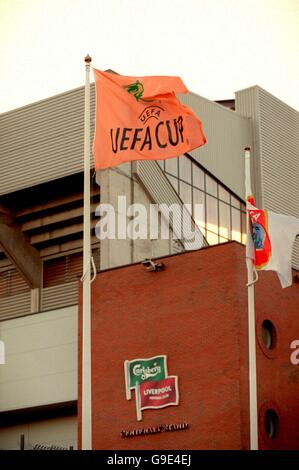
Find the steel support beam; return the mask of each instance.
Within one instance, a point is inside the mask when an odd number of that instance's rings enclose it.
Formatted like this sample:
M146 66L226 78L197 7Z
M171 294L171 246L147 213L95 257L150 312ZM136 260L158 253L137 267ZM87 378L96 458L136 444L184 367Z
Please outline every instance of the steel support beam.
M32 289L41 287L42 274L41 261L39 252L31 245L18 226L14 221L14 215L7 209L0 204L0 244L7 257L8 257L18 270L28 284Z

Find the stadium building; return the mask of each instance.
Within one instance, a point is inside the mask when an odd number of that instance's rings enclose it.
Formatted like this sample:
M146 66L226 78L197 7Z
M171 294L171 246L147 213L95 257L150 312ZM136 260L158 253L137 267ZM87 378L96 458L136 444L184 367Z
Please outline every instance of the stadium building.
M93 257L98 274L92 286L92 383L93 447L97 449L187 448L192 449L245 449L249 448L248 405L248 364L245 247L245 217L244 146L252 148L252 184L257 206L299 218L298 180L299 174L298 112L257 86L236 93L235 100L216 103L191 93L180 97L181 101L193 109L202 121L208 144L182 156L164 161L142 161L95 173L91 166L91 236ZM82 87L0 115L0 247L0 339L5 349L5 363L0 365L0 449L76 447L80 444L80 369L80 279L82 275L84 88ZM256 288L256 314L259 441L260 448L295 449L299 447L298 417L299 366L291 359L295 341L299 339L299 284L282 290L274 273L261 273ZM171 224L171 236L167 239L98 239L94 230L100 219L97 209L100 202L111 204L127 225L133 217L119 211L119 196L125 197L128 204L165 204L190 205L190 224L202 242L196 251L187 238L180 237L174 220ZM134 392L131 400L126 400L124 360L167 355L168 373L177 376L180 398L178 406L143 411L141 423L136 420ZM294 282L299 268L299 243L297 239L293 252ZM95 92L92 86L91 134L94 130ZM153 259L152 272L141 261ZM162 212L159 221L159 232L166 223Z

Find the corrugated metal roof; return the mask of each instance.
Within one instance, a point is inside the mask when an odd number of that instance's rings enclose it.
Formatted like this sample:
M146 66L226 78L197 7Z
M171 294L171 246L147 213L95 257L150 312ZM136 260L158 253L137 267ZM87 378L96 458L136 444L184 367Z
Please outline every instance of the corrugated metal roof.
M5 194L38 184L73 174L83 170L84 128L84 86L2 114L0 116L0 161L2 170L0 176L0 195ZM180 95L180 100L192 108L203 122L205 132L208 139L207 145L192 152L192 155L219 179L241 197L244 197L243 180L243 161L240 155L244 146L251 144L250 127L249 120L218 104L205 99L193 93L186 95ZM91 83L91 143L93 140L95 117L95 86ZM234 167L234 174L229 170Z
M84 137L84 86L62 94L4 113L0 115L0 162L1 166L0 181L0 195L5 194L59 178L83 171ZM95 93L94 86L92 83L91 88L91 140L94 132L95 112Z

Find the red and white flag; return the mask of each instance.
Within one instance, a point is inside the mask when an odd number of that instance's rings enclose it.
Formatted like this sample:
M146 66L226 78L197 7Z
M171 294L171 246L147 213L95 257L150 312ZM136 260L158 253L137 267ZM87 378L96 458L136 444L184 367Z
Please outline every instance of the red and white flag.
M276 271L283 288L290 286L292 283L292 252L296 236L299 234L299 219L294 217L263 210L256 208L253 198L249 197L247 201L247 209L249 213L252 229L253 240L247 235L247 257L251 258L257 270L271 270Z

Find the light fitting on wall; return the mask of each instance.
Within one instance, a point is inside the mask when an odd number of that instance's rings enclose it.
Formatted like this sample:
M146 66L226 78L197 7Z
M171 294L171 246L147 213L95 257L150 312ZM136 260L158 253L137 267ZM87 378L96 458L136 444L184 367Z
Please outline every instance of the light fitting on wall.
M141 262L144 265L148 271L160 271L165 269L165 267L164 263L157 263L154 261L150 259L146 259Z

